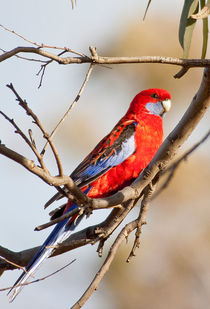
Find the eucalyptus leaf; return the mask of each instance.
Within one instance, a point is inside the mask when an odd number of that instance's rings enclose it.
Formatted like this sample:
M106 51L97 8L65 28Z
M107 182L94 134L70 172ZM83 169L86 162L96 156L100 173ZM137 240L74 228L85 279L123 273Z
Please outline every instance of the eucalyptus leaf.
M203 38L202 51L201 58L204 59L206 55L208 43L208 15L210 11L210 0L206 1L208 2L206 4L205 0L200 0L200 5L201 9L200 14L207 6L208 13L207 11L207 15L205 18L203 12L201 15L204 17L202 18L203 24Z
M196 14L198 11L199 4L198 0L185 0L181 16L179 30L179 41L183 49L183 58L187 58L189 54L190 45L191 45L192 34L195 26L196 20L191 17L192 14Z

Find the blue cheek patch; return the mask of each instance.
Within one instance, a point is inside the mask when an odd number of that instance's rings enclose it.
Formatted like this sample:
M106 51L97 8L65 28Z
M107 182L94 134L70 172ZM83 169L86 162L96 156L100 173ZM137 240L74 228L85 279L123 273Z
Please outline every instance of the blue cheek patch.
M163 116L163 115L165 112L164 108L161 102L153 103L150 102L145 105L145 106L148 111L150 112L148 113L158 116Z

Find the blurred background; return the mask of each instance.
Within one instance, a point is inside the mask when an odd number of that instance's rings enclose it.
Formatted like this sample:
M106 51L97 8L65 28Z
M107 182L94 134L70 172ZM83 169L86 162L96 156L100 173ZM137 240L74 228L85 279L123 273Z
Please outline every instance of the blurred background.
M210 172L209 160L210 142L209 139L179 167L170 185L151 205L141 238L141 245L136 257L127 265L126 260L133 242L133 235L121 247L108 273L104 278L98 289L84 307L88 309L161 308L208 308L210 303L210 209L209 194ZM65 46L87 54L89 45L97 46L98 55L111 56L131 56L154 55L181 57L182 53L178 40L178 27L183 1L153 1L144 22L143 16L148 1L132 1L78 0L75 9L71 9L71 1L47 1L6 0L1 7L1 24L36 42L59 46ZM73 170L103 136L108 133L124 113L133 97L143 89L157 87L166 89L171 92L173 107L164 120L165 136L171 131L180 119L198 88L202 77L202 69L192 69L178 81L173 78L179 67L156 64L100 66L95 67L87 86L80 100L56 135L54 140L61 157L65 173L70 174ZM40 133L17 104L14 96L5 85L12 82L20 95L27 100L29 105L38 116L49 132L53 129L77 94L87 71L89 65L72 65L64 66L53 63L47 67L42 87L38 89L40 78L37 74L41 64L22 60L15 57L1 63L0 76L1 109L17 122L26 133L28 128L32 128L36 142L41 149L45 142ZM42 206L56 191L36 177L2 155L0 159L1 181L1 206L0 245L15 251L19 251L40 245L50 231L34 232L35 226L48 221L48 210L44 211ZM9 305L5 291L0 293L0 307L5 309L10 308L68 308L82 295L105 258L98 258L96 252L97 246L87 246L46 261L35 277L42 277L60 268L76 257L74 264L51 278L25 288L13 304ZM32 159L33 155L7 121L1 117L0 122L1 141L9 147ZM180 151L179 156L205 135L209 128L209 111ZM17 46L28 46L29 44L10 33L0 29L0 48L9 50ZM199 58L201 53L201 21L195 29L190 57ZM20 274L19 270L5 272L0 279L0 288L11 286ZM102 221L108 211L98 211L80 225L81 229L90 224ZM47 167L53 174L57 173L55 162L48 148L46 156ZM136 217L139 208L136 207L126 222ZM104 257L114 238L105 245Z

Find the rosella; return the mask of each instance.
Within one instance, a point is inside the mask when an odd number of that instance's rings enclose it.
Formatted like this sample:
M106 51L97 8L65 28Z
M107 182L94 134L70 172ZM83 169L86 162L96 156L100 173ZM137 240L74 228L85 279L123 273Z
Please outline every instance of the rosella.
M149 89L141 92L134 97L127 112L108 135L104 137L101 141L73 172L70 176L78 187L90 198L97 198L110 196L119 190L131 184L148 164L155 155L163 140L163 133L162 118L165 113L169 111L171 104L171 96L166 90L160 89ZM45 259L49 257L58 245L68 238L72 232L79 223L83 216L78 217L76 221L74 216L57 224L46 240L30 262L26 267L26 271L23 272L10 291L13 292L9 301L13 301L24 285ZM68 212L79 206L68 201L62 213ZM58 192L46 205L48 205L55 200L63 197Z

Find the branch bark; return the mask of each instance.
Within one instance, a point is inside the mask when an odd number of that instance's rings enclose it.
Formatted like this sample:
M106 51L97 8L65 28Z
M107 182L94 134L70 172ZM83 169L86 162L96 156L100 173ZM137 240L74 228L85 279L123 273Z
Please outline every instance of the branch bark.
M0 62L10 58L20 53L30 53L37 54L44 57L55 61L60 64L78 64L89 63L102 65L121 64L147 63L155 63L175 65L183 67L181 71L174 76L177 78L179 78L185 74L189 68L196 67L205 67L210 66L210 59L185 59L173 57L157 56L151 56L117 57L108 57L100 56L96 53L96 49L90 46L91 55L90 57L85 55L73 57L63 57L44 50L40 47L33 47L21 46L13 49L0 55ZM65 48L63 48L64 51L69 51ZM94 53L92 52L94 49Z

